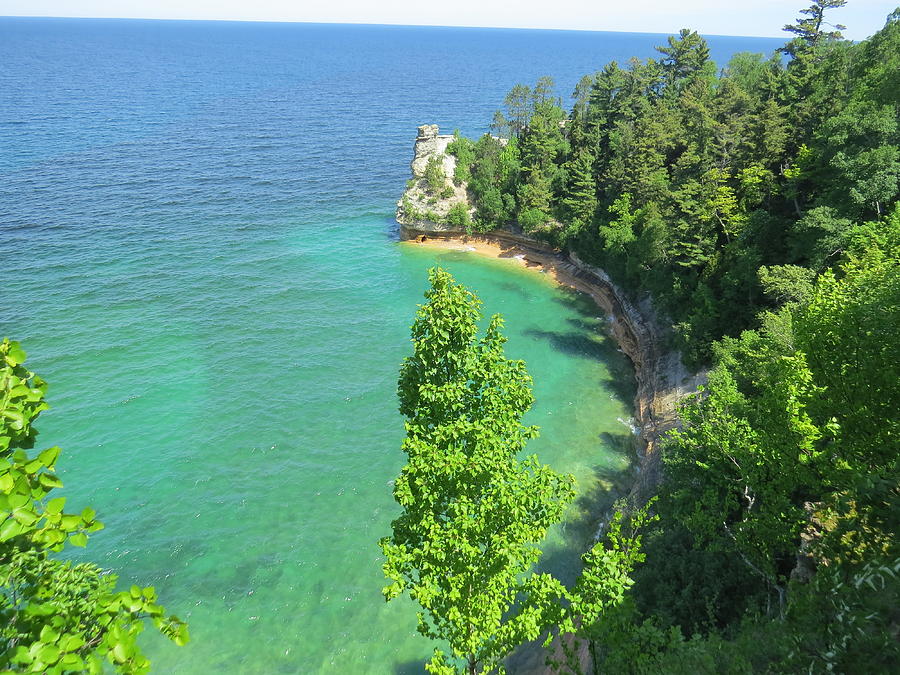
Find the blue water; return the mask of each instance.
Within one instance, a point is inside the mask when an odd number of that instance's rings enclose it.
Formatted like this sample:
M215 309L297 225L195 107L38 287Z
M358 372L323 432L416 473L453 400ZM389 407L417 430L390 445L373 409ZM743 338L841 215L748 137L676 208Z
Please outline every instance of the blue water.
M588 301L510 263L398 245L393 210L408 173L416 126L425 122L480 135L511 85L550 74L566 97L580 77L611 60L650 56L663 35L405 27L0 18L0 333L23 341L32 367L50 381L52 409L41 419L42 443L63 446L62 475L72 503L95 505L108 528L92 538L86 555L130 580L156 585L169 609L190 620L194 641L180 650L148 634L145 644L158 672L198 673L419 672L432 647L415 633L411 605L381 602L378 542L396 513L389 485L401 465L402 424L393 398L398 364L408 350L408 329L430 265L442 263L508 319L509 355L528 361L538 401L528 420L544 429L531 450L578 479L580 499L548 544L548 567L570 579L600 503L629 478L631 380L627 362L602 332L604 319ZM780 41L754 38L711 38L712 55L722 64L735 50L771 51Z

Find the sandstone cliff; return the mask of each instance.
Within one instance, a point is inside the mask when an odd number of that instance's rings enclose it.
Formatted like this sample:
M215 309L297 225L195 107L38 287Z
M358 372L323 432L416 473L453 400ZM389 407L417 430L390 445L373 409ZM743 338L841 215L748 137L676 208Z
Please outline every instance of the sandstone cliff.
M411 163L412 176L403 195L397 206L397 221L404 225L420 225L436 231L448 231L464 229L461 210L470 216L472 210L469 203L465 183L457 184L453 181L457 159L446 150L453 139L453 135L440 135L438 125L424 125L419 127L414 147L414 157ZM454 207L458 208L456 218L450 215ZM450 224L448 216L457 222ZM429 170L429 162L434 167Z

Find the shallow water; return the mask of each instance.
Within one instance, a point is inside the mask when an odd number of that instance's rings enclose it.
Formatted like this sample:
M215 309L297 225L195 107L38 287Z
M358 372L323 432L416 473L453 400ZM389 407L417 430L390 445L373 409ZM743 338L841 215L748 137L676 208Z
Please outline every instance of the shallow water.
M606 318L586 299L513 262L399 245L392 213L408 173L416 124L434 122L480 134L509 86L551 73L567 93L580 76L614 58L648 54L661 36L462 29L169 22L0 19L0 262L0 333L23 341L32 368L49 380L51 409L41 418L41 443L62 445L61 471L72 506L94 505L107 527L92 538L85 556L131 580L155 585L168 608L190 622L193 641L182 650L148 634L145 643L159 673L419 672L433 646L415 634L413 607L407 602L383 603L378 541L397 512L389 486L402 464L402 426L394 394L399 363L410 350L408 331L432 264L444 265L507 319L508 355L527 360L538 400L527 421L543 428L528 450L578 479L580 499L547 544L546 566L569 580L610 488L629 483L631 376L628 363L602 331ZM770 49L776 42L736 38L713 41L716 56L744 48Z

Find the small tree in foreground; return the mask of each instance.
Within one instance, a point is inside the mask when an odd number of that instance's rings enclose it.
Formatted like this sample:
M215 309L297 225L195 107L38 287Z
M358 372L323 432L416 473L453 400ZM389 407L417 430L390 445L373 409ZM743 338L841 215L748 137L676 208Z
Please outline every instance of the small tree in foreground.
M61 551L66 544L85 547L89 533L103 528L90 507L78 513L64 513L66 497L48 498L52 490L63 486L54 469L61 449L52 446L33 456L30 452L37 434L32 422L48 407L44 399L47 383L23 366L26 354L17 343L4 339L0 344L0 671L54 674L83 672L102 673L105 659L117 673L143 673L150 667L135 642L147 618L179 646L188 640L187 625L158 606L153 588L133 586L127 591L115 592L116 577L89 563L74 564L51 557L50 553Z
M504 672L501 662L517 645L536 638L561 619L565 588L552 576L531 571L542 552L536 547L573 497L573 477L556 473L532 456L520 461L518 455L538 429L521 425L522 417L532 404L531 380L522 361L508 360L503 353L502 318L493 315L484 337L478 338L479 299L439 268L429 271L431 287L412 327L413 354L402 364L399 382L400 411L406 418L407 435L402 448L409 458L394 486L394 495L404 512L392 523L393 533L379 542L386 557L384 573L392 583L382 590L388 601L406 592L422 606L417 626L422 635L449 643L450 656L438 650L426 668L434 674Z

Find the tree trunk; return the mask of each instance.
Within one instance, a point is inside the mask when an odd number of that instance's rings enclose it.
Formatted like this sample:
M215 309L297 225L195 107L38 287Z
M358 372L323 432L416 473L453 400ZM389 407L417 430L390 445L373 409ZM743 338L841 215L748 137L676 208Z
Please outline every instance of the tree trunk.
M589 640L589 651L591 658L592 667L592 671L593 675L600 675L599 665L598 661L596 644L593 640Z

